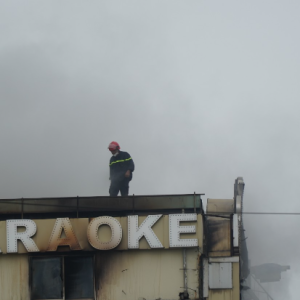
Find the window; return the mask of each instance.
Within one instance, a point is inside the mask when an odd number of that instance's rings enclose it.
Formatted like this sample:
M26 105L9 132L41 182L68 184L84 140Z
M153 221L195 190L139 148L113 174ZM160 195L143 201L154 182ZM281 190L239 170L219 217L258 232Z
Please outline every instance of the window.
M61 299L72 300L79 299L94 300L94 281L93 260L93 256L61 256L59 257L32 257L30 266L31 274L31 300L48 299Z

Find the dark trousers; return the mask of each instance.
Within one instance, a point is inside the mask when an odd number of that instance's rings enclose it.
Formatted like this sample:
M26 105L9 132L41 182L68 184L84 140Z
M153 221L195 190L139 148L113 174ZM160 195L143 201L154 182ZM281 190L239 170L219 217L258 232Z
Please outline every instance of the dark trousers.
M127 179L125 179L120 182L114 182L112 181L110 186L109 193L111 197L116 197L118 195L119 191L121 192L121 196L128 196L129 190L129 180Z

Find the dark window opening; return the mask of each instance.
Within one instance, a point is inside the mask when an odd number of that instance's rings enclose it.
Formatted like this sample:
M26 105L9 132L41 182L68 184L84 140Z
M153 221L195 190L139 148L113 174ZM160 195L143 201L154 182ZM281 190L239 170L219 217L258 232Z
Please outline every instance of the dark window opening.
M62 273L62 269L61 258L39 258L37 259L32 259L31 267L32 269L32 299L63 299L63 294L62 292L63 288Z
M93 268L93 261L92 257L81 257L79 260L78 257L65 257L65 299L79 299L92 298L94 297Z
M94 281L93 260L93 256L62 256L58 257L31 257L31 300L54 299L64 299L68 300L77 299L85 299L94 300Z

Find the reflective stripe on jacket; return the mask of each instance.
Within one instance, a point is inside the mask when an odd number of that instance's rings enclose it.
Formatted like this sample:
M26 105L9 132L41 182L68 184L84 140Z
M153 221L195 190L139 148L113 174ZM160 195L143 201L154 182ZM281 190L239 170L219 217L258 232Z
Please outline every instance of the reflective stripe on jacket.
M118 155L116 156L112 156L109 163L110 171L110 179L115 182L117 181L121 181L125 179L125 174L127 170L130 170L131 176L127 179L131 180L132 178L132 173L134 170L134 163L131 157L128 152L119 151Z

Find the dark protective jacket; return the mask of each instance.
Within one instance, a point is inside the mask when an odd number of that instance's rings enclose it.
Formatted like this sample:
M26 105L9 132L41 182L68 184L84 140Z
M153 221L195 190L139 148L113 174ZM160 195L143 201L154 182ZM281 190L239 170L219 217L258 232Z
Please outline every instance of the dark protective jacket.
M131 176L128 178L129 182L132 178L132 173L134 170L134 163L131 157L128 152L119 151L118 155L116 156L112 156L110 160L109 167L110 165L110 180L115 183L123 181L125 178L125 174L127 170L130 170Z

